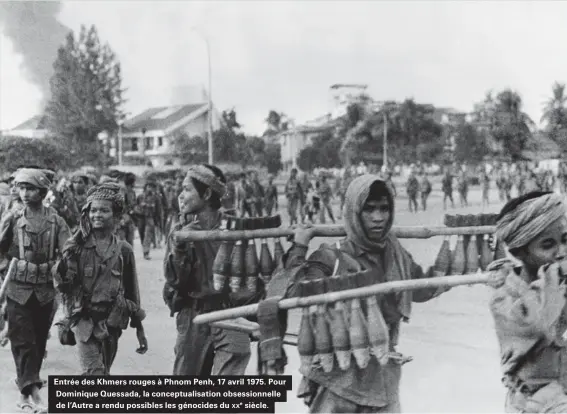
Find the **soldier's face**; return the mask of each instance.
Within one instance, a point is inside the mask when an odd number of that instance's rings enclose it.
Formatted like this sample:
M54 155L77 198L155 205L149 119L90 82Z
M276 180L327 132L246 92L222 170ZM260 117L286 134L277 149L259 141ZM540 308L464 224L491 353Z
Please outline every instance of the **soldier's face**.
M112 207L112 202L108 200L93 200L90 207L89 216L90 221L93 229L103 230L112 229L114 226L114 219L115 219Z
M82 193L86 191L86 184L83 179L79 179L74 181L73 182L73 186L75 190L79 193Z
M382 197L378 200L369 200L366 202L360 215L364 229L368 238L372 240L378 241L382 240L391 216L391 211L389 202L387 197Z
M183 188L178 198L178 200L181 214L195 214L202 210L205 207L207 195L210 191L210 190L205 191L204 197L201 197L190 179L183 182Z
M40 189L30 184L26 183L21 183L18 185L20 198L24 204L29 205L36 205L41 203L43 199Z
M543 265L556 262L563 260L567 257L567 217L561 217L553 223L548 226L542 233L533 240L523 249L518 253L518 258L530 268L537 269Z

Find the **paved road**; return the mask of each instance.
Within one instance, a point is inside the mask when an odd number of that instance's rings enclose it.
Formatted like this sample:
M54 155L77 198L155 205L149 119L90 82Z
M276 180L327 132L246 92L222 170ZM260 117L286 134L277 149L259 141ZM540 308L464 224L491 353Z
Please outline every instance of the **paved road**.
M456 288L428 304L415 304L410 324L403 324L399 352L415 357L412 362L404 366L401 395L403 411L408 412L502 412L505 392L500 383L499 360L496 341L487 307L490 289L484 286ZM135 353L137 345L134 331L129 329L123 334L113 374L167 374L171 372L175 329L174 323L161 299L163 250L153 251L151 261L143 260L140 243L135 241L143 303L148 315L145 323L150 349L144 357ZM74 347L63 347L58 343L54 329L53 336L48 345L48 357L44 365L43 376L51 374L76 374L79 369ZM9 347L0 349L0 413L16 412L15 403L19 393L13 384L14 368ZM443 213L440 194L434 191L429 212L408 213L406 199L401 199L396 214L396 225L442 225ZM303 403L295 397L295 391L300 379L298 372L299 363L297 351L292 348L287 350L289 361L286 371L294 376L294 391L288 395L288 401L277 406L278 413L306 412ZM441 242L440 238L426 240L403 240L403 245L407 247L417 261L425 266L431 265ZM478 189L471 192L471 207L452 211L461 213L478 213L482 211ZM249 374L255 374L255 350L252 361L248 369ZM490 206L485 212L497 212L501 203ZM297 330L298 317L294 317L290 330ZM313 243L313 248L323 240L317 239Z

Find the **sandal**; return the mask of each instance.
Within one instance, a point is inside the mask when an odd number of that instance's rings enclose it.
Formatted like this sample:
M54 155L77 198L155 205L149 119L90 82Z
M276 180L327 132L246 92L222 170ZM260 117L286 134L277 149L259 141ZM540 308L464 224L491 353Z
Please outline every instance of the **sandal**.
M34 407L31 403L27 402L18 402L17 404L17 408L26 413L33 413L35 412L35 408Z
M42 405L31 402L28 404L32 407L33 411L32 410L33 414L47 414L48 412L48 408Z

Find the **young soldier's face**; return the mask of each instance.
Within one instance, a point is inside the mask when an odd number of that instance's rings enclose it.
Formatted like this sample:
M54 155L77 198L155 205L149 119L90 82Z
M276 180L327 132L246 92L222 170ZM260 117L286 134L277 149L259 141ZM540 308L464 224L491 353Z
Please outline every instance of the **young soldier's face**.
M546 264L561 261L567 257L567 217L561 217L553 223L548 226L542 233L533 240L519 253L518 258L527 265L534 268L538 268Z
M103 230L110 229L114 228L114 215L112 207L112 202L108 200L93 200L90 207L89 216L90 221L93 229Z
M20 198L24 204L29 205L36 205L41 203L43 199L40 189L30 184L26 183L21 183L18 185Z
M372 240L379 241L383 238L386 228L391 216L390 205L387 197L383 197L377 200L368 200L365 204L361 213L361 220L367 236Z
M80 194L84 193L86 190L87 185L86 185L85 181L81 178L82 179L77 179L73 181L73 186L76 191Z
M195 214L202 210L205 206L205 198L207 194L210 190L206 191L203 198L199 195L197 190L193 184L192 180L185 180L183 183L183 188L178 198L181 214Z

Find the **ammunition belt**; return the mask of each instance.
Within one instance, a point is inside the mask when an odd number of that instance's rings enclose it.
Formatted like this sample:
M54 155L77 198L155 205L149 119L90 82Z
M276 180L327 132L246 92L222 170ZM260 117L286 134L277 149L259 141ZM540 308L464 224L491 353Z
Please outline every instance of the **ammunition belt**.
M53 279L51 270L55 262L51 261L39 264L32 263L25 260L18 260L14 280L22 283L33 284L45 284L52 283Z

